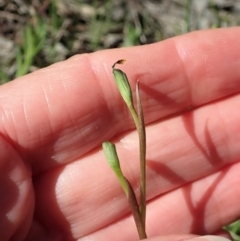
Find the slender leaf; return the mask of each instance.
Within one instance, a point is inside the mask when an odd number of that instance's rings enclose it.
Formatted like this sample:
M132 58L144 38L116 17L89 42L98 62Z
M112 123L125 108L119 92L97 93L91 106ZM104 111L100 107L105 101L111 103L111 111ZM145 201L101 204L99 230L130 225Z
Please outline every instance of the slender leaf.
M136 88L136 94L137 108L137 112L139 123L139 127L138 131L139 135L140 157L140 211L142 219L142 222L145 229L146 209L146 136L144 118L141 102L139 88L139 81L137 81Z

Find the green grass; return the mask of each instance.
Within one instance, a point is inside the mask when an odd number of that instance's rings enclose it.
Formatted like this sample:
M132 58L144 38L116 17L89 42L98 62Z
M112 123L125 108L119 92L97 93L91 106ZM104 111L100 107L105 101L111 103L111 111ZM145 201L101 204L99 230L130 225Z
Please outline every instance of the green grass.
M205 16L197 15L192 0L187 0L177 3L173 1L167 4L160 4L159 1L138 1L132 5L131 1L101 0L93 0L89 1L79 0L69 0L64 6L64 1L51 0L47 6L37 5L29 5L25 2L25 7L32 10L22 15L16 11L14 14L19 15L23 20L13 34L5 37L15 43L15 58L6 56L4 61L0 61L0 83L4 83L10 80L69 57L78 53L91 52L102 49L138 45L156 42L167 38L194 30L204 28L222 27L235 25L240 23L240 16L237 22L229 10L220 9L210 1L207 7L208 13L212 15L212 19L205 27L199 24ZM199 21L196 21L196 16L198 16ZM177 12L171 10L177 8Z
M233 240L238 241L240 241L240 220L236 221L229 225L223 228L229 232L233 239Z
M47 24L44 20L39 17L35 17L35 22L37 22L33 24L29 24L23 29L22 34L22 39L24 40L21 45L19 45L17 49L16 64L17 65L15 77L18 77L24 75L29 72L32 65L36 56L43 48L46 41L47 28Z

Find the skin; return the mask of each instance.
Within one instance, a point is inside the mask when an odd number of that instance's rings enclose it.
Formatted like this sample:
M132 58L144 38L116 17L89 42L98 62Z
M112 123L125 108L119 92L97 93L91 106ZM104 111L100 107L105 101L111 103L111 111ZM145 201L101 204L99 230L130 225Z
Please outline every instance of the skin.
M91 54L80 55L17 79L0 87L0 211L1 241L35 240L68 241L76 240L83 241L103 240L126 241L138 240L136 229L123 192L114 174L108 166L101 149L101 142L108 140L113 141L116 145L124 172L136 191L139 183L138 143L132 120L118 92L113 79L111 66L116 60L124 58L128 60L121 68L127 74L132 86L140 79L141 97L147 125L147 233L150 240L184 240L192 235L217 234L222 226L238 218L240 213L240 189L238 188L240 180L240 53L239 49L240 27L215 30L199 31L145 46L102 51Z

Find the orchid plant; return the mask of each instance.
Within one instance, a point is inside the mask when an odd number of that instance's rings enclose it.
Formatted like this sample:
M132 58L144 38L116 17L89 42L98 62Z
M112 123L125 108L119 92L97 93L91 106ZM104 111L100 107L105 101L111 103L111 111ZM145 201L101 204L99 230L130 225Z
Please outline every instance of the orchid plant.
M102 147L108 163L112 169L115 173L126 196L128 200L130 208L134 218L140 240L147 238L145 229L146 211L146 139L144 118L143 113L140 96L139 89L139 81L137 81L136 86L136 108L133 101L132 91L126 74L121 70L114 67L118 64L123 64L126 60L119 60L112 65L114 78L118 89L123 99L126 104L135 124L138 133L139 139L139 148L140 170L140 199L138 204L136 195L131 185L126 176L123 174L117 153L115 145L109 141L103 142Z

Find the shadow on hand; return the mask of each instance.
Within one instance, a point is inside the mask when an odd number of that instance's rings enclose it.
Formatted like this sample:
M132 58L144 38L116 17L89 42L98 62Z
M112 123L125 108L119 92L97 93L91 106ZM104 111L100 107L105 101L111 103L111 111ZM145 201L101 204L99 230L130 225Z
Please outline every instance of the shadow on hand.
M208 126L208 119L206 120L204 132L205 142L205 147L201 144L196 134L195 129L196 127L194 121L194 110L188 111L187 110L191 105L191 103L184 103L177 102L164 94L149 87L144 84L141 84L141 90L144 94L155 100L157 104L161 105L158 107L159 111L162 111L162 115L171 118L179 114L174 114L181 111L182 118L184 125L185 129L195 145L201 152L206 160L214 167L207 173L203 176L199 176L195 179L190 182L195 181L220 170L220 168L223 168L226 164L219 154L210 133ZM147 163L148 167L155 171L159 175L163 178L167 180L171 183L173 188L170 190L161 190L161 193L163 193L184 185L183 189L183 193L188 207L192 216L191 233L200 234L205 234L209 231L205 225L206 217L206 207L214 192L216 188L226 174L226 172L221 172L212 183L202 194L200 199L195 205L193 202L193 197L191 196L192 190L192 184L165 164L158 161L148 160ZM163 106L167 104L167 108ZM173 114L174 116L170 116Z

